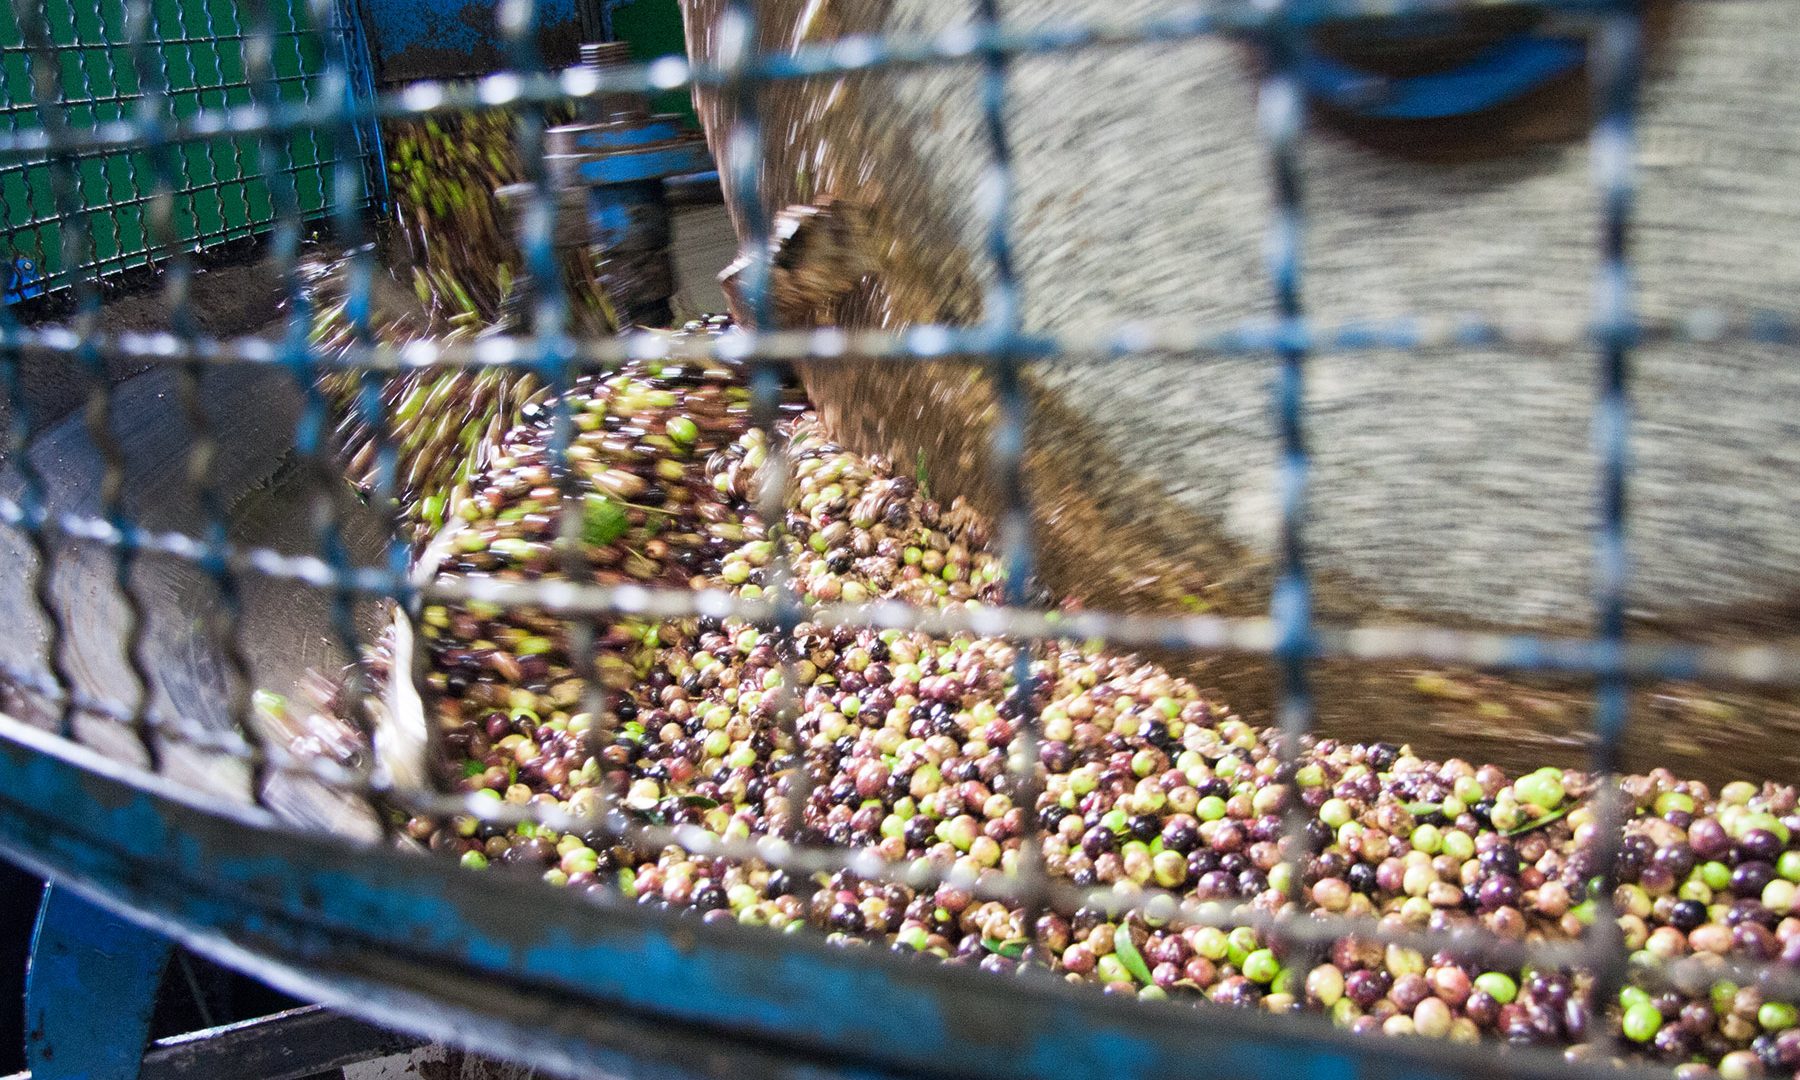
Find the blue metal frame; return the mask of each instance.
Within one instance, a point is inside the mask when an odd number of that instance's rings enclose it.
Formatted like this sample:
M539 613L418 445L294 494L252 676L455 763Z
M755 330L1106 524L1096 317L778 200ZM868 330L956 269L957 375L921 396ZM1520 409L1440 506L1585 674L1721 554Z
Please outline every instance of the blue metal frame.
M368 31L369 21L364 13L368 0L336 0L332 8L333 36L342 43L349 105L372 101L376 96L376 68ZM363 162L370 203L375 210L385 212L390 204L389 175L379 122L372 117L358 121L355 126L356 156Z
M672 117L656 116L591 125L578 130L572 141L578 153L596 155L575 168L572 182L587 186L588 241L596 252L655 254L664 269L657 275L638 274L645 281L620 281L611 298L622 322L661 326L671 318L670 301L674 285L670 247L672 230L664 182L710 168L711 160L704 140L686 136ZM654 289L649 282L660 279Z

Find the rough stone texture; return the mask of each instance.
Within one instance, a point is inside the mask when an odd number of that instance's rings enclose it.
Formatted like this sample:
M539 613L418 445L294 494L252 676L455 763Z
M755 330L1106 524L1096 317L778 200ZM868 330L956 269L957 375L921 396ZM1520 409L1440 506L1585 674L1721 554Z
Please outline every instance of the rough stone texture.
M1589 348L1320 356L1308 365L1309 439L1314 458L1307 533L1326 617L1580 631L1589 624L1596 464L1589 425L1597 369ZM1007 117L1015 163L1016 254L1028 327L1057 331L1140 318L1200 326L1268 314L1272 298L1263 256L1270 197L1266 151L1256 132L1257 59L1243 43L1210 39L1024 59L1012 67ZM1488 118L1382 130L1316 117L1304 147L1307 309L1325 318L1476 311L1502 318L1581 318L1591 304L1599 225L1581 116L1586 87L1576 78ZM1128 362L1071 360L1034 372L1031 486L1050 585L1112 607L1172 608L1194 595L1219 612L1265 611L1274 514L1268 359L1205 360L1173 356ZM1800 540L1793 485L1800 372L1788 351L1734 345L1643 348L1634 357L1631 607L1639 625L1715 639L1789 631ZM1640 311L1663 316L1702 307L1788 309L1800 279L1799 125L1792 120L1800 39L1777 31L1767 4L1726 1L1677 7L1656 42L1642 115L1633 252ZM772 208L834 195L871 209L879 267L868 290L814 316L872 326L979 317L985 152L974 65L784 86L765 95L764 195ZM938 488L985 497L987 395L952 364L895 370L816 369L807 383L836 433L856 447L925 461ZM932 32L968 17L962 6L919 0L790 0L758 6L765 49L857 32ZM1327 717L1407 712L1408 674L1329 672L1321 697ZM1015 22L1141 18L1159 4L1013 0L1002 9ZM1266 703L1269 683L1259 665L1220 664L1209 673L1242 704ZM690 51L714 50L718 0L688 0ZM718 150L730 114L703 94L702 111ZM1580 714L1558 709L1546 737L1570 742Z

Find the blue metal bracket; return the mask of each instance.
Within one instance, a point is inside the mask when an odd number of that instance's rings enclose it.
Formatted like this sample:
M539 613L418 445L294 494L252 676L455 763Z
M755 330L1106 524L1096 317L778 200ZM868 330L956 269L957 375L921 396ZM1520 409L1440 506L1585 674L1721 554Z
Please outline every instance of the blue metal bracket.
M585 162L577 173L583 181L598 186L662 179L705 171L711 168L712 162L705 142L697 138L684 138L679 126L671 117L657 117L642 126L596 127L582 132L574 142L581 150L605 155Z
M5 280L0 289L0 303L12 304L41 295L45 292L40 272L34 260L20 255L4 265Z
M162 975L172 951L172 942L88 901L64 885L52 884L44 893L33 941L26 995L26 1057L33 1080L134 1080L138 1075L148 1038L151 1016Z

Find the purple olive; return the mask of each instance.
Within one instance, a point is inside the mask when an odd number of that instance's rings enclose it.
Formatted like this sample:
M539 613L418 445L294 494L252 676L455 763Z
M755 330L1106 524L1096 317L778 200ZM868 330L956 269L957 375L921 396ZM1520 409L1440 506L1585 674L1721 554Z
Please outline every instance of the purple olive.
M1201 844L1196 821L1191 815L1179 814L1172 817L1161 829L1161 838L1165 848L1184 854L1192 852Z
M1743 859L1773 863L1780 855L1784 846L1779 838L1772 832L1762 829L1749 829L1738 839L1737 849Z
M1800 1070L1800 1029L1790 1029L1774 1035L1772 1051L1768 1063L1771 1067L1785 1072Z
M1751 898L1759 897L1766 885L1776 877L1775 867L1767 861L1753 860L1740 863L1731 872L1731 890L1740 897Z
M1667 871L1677 881L1684 880L1697 864L1695 853L1689 845L1680 843L1665 846L1658 849L1654 858L1654 863Z
M1706 905L1695 900L1679 900L1670 908L1669 921L1671 926L1685 933L1693 930L1706 922L1708 915Z
M1252 1007L1261 996L1260 989L1255 983L1241 975L1234 975L1223 980L1214 988L1210 999L1219 1004L1242 1008Z
M1758 923L1744 922L1732 930L1732 948L1746 958L1752 960L1768 960L1774 958L1779 948L1779 943L1773 932Z
M1492 912L1504 907L1517 906L1521 898L1521 891L1518 879L1509 875L1495 874L1482 882L1478 889L1477 902L1480 909L1484 912Z
M1711 860L1723 858L1730 849L1731 841L1723 826L1713 818L1705 817L1695 821L1688 830L1689 843L1694 854L1701 860Z
M1779 924L1781 918L1756 899L1739 899L1733 901L1726 914L1725 921L1728 926L1735 927L1747 922L1761 925L1773 931Z
M1359 970L1350 973L1346 978L1346 994L1360 1007L1366 1009L1385 997L1392 983L1392 979L1385 971Z
M1431 995L1431 986L1422 974L1410 973L1395 979L1388 996L1404 1013L1412 1013L1419 1003Z
M1661 1058L1671 1061L1682 1061L1692 1056L1697 1048L1698 1040L1696 1036L1685 1028L1678 1025L1665 1025L1656 1032L1652 1042L1653 1048Z
M1683 1005L1679 1014L1679 1024L1696 1037L1703 1035L1712 1031L1717 1022L1716 1014L1710 1005L1703 1001L1690 1001Z
M1515 877L1521 872L1520 858L1517 851L1511 843L1503 841L1480 852L1477 860L1480 867L1487 874Z
M1222 870L1214 870L1202 875L1196 884L1195 891L1197 897L1202 900L1222 900L1236 898L1237 882L1233 876Z

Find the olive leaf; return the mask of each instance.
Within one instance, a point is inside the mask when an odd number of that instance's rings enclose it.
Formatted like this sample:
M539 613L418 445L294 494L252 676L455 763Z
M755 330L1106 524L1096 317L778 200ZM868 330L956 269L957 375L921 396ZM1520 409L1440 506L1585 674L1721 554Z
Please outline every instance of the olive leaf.
M1580 804L1571 801L1560 809L1509 830L1502 831L1502 835L1509 837L1517 836L1546 826L1566 816Z
M582 538L585 543L596 545L610 544L624 534L630 526L623 506L604 495L590 492L584 500Z
M1128 925L1122 921L1116 928L1114 936L1114 950L1121 962L1130 974L1141 983L1148 985L1153 982L1153 977L1142 955L1133 942Z
M1024 938L1001 940L983 937L980 944L989 952L1014 960L1020 957L1029 942Z

